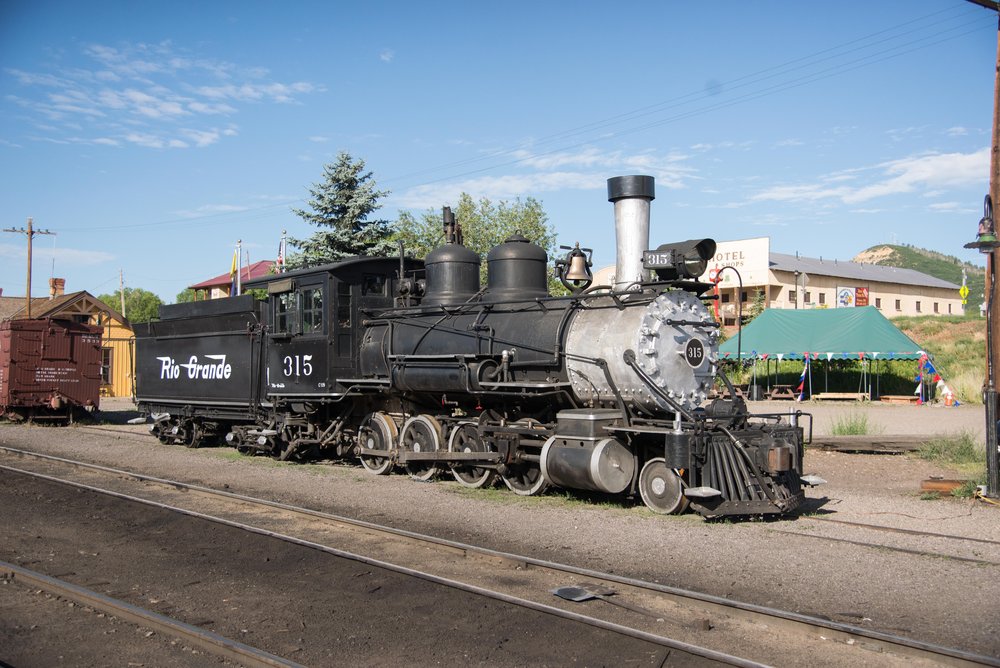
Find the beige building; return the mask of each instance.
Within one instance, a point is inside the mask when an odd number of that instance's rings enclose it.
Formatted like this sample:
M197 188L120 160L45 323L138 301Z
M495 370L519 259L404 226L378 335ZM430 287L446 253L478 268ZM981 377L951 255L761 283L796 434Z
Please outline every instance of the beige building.
M715 256L702 280L710 281L719 275L719 311L725 325L735 325L740 299L745 312L760 290L764 293L766 308L844 308L874 306L886 317L925 315L961 315L965 313L959 293L959 286L914 270L770 252L770 238L760 238L719 242ZM734 267L742 278L742 295L736 273L725 267Z
M874 306L886 317L925 315L963 315L965 311L959 292L959 286L914 270L771 252L768 236L749 239L718 242L716 253L701 281L712 282L719 278L717 317L727 326L736 326L740 302L745 313L759 292L763 292L765 307L786 309L843 308ZM594 285L613 285L614 266L596 272Z

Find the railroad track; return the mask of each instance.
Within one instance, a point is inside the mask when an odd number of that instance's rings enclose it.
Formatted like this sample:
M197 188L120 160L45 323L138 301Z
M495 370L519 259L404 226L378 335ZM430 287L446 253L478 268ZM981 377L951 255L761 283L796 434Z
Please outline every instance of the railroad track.
M631 636L711 660L734 665L751 665L755 662L788 665L843 665L872 660L876 651L880 665L1000 665L997 659L828 621L594 571L481 548L232 493L9 448L0 448L0 468L45 478L173 510L317 549L325 552ZM573 585L589 602L569 602L551 592Z

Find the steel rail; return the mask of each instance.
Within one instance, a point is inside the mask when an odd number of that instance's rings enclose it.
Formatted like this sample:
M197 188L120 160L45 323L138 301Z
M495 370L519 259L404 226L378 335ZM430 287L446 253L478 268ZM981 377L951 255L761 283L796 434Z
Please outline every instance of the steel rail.
M963 541L973 542L992 545L1000 545L1000 541L989 539L951 534L947 534L911 529L902 528L844 520L813 516L804 519L812 521L825 522L872 530L935 538L940 538Z
M295 506L89 463L0 446L1 452L94 470L178 489L215 496L303 515L373 532L416 541L469 555L502 560L560 574L589 577L659 595L676 604L690 608L694 607L709 613L719 613L755 623L761 623L802 633L818 633L835 640L897 655L946 660L953 665L984 665L1000 667L1000 658L993 657L793 612L786 611L622 576L489 549ZM337 554L341 551L297 538L184 509L175 509L180 512ZM413 569L344 552L341 556L420 577ZM429 580L479 593L482 588L452 581L432 574L425 574ZM158 503L94 487L95 491L153 505ZM542 606L543 611L553 610L577 617L575 613L525 600L528 604ZM85 484L53 478L53 481L88 488ZM580 615L582 620L603 621ZM45 478L44 474L22 471ZM1 465L0 469L20 470Z
M958 561L988 566L1000 566L1000 562L937 552L887 545L831 536L826 536L802 532L777 529L770 529L775 533L806 538L809 539L839 543L890 551L919 556Z
M0 576L71 600L107 614L179 639L210 654L236 662L249 668L296 668L302 665L215 633L99 593L92 590L9 563L0 561Z

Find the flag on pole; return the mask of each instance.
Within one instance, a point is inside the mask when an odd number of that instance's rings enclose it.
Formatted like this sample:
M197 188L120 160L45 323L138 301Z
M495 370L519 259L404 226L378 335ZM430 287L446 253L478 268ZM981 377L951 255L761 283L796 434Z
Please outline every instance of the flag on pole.
M276 265L276 273L283 273L286 271L287 251L287 231L282 229L282 234L279 243L278 253Z
M237 286L239 262L239 250L234 250L231 266L230 274L231 278L231 285L230 296L237 296Z
M805 390L805 384L810 362L808 354L804 358L804 366L800 376L800 382L797 389L799 395L797 399L800 402L804 400Z

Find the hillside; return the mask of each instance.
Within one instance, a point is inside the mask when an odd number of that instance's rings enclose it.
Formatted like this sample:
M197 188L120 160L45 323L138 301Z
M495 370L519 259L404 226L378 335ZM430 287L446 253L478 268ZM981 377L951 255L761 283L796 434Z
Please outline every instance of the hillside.
M970 290L966 314L977 316L984 291L985 277L985 268L962 261L955 257L932 251L907 245L896 245L882 244L863 251L853 258L854 262L912 269L958 285L962 285L962 272L964 268L967 273L967 284Z

